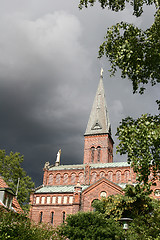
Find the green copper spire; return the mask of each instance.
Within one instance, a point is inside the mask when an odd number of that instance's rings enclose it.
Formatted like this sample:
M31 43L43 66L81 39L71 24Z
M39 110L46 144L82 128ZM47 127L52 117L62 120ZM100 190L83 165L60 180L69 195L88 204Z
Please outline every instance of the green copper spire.
M111 134L111 129L110 124L107 107L105 99L105 94L103 82L103 69L101 69L100 81L98 87L95 98L93 104L89 119L87 127L84 135L106 134L109 133Z

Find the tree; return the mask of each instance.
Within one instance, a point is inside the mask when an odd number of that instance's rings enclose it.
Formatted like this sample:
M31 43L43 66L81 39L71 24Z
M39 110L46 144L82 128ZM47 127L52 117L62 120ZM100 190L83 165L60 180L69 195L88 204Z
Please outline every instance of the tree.
M52 240L56 240L61 239L63 238L58 238L55 233L55 229L48 225L38 225L32 222L31 221L30 219L23 215L15 213L15 212L4 210L4 208L0 207L0 240L14 239L17 240Z
M149 214L142 214L133 219L133 220L130 224L129 229L127 232L127 239L133 240L136 239L145 240L143 239L152 240L160 240L160 230L159 232L160 226L160 206L159 201L155 201L153 207L154 207L151 213Z
M64 223L59 229L59 234L68 238L71 240L95 240L102 239L100 240L106 239L110 240L119 239L123 236L122 229L119 224L120 223L116 222L112 219L106 219L103 215L96 212L79 212L76 214L67 216L66 223Z
M23 161L23 156L19 155L21 154L16 152L17 153L10 152L9 156L8 154L7 156L5 150L0 150L0 173L2 177L3 177L5 181L12 189L16 194L17 187L18 181L19 178L19 185L18 190L17 199L23 210L28 210L29 206L29 197L31 192L34 187L34 184L29 176L26 175L26 173L21 166L21 165Z
M111 0L99 0L102 8L108 8L114 11L120 11L125 9L126 3L130 3L131 6L133 6L133 13L136 17L140 17L143 12L143 5L149 5L154 4L156 9L155 20L153 24L149 29L145 30L140 29L132 24L127 23L123 22L119 23L108 28L105 38L106 39L102 44L99 49L99 58L105 55L109 60L111 64L111 75L114 75L118 67L121 71L121 77L124 78L128 77L132 81L133 89L134 94L140 87L139 93L143 93L145 84L151 82L152 86L160 82L160 11L159 7L160 5L160 1L154 0L142 0L129 1L121 0L123 1ZM79 8L88 7L89 3L92 7L97 0L80 0Z
M160 228L160 205L159 201L153 199L148 196L148 193L141 188L137 184L135 187L131 185L127 185L124 191L124 195L116 194L118 195L112 195L106 198L102 198L101 200L95 200L92 205L95 209L96 212L101 214L107 219L111 218L117 221L121 222L120 219L123 218L132 218L132 220L129 224L129 228L126 238L132 240L138 239L142 240L146 239L147 240L160 240L159 230Z
M91 206L95 208L96 212L103 214L106 218L114 218L115 220L119 220L123 218L129 217L135 219L140 216L144 216L144 215L152 213L154 209L155 201L148 196L148 192L144 191L143 190L139 185L136 185L135 187L131 185L127 185L125 189L124 190L124 195L119 194L115 195L111 195L106 198L102 198L101 200L95 200Z
M150 180L153 184L158 177L159 179L160 167L160 115L151 116L146 114L135 120L130 117L124 119L120 125L117 130L117 135L120 142L118 148L117 146L117 151L121 154L127 154L128 161L131 165L134 171L137 175L137 180L140 184L142 183L147 186Z

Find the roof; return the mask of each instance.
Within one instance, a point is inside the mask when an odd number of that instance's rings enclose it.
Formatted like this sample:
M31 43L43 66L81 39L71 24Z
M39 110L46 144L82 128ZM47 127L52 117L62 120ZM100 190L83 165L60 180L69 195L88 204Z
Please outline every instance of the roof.
M107 106L105 98L105 93L103 83L103 77L101 74L100 80L96 94L93 104L89 119L87 127L85 132L85 136L86 135L105 134L110 133L110 124L108 112Z
M97 168L95 169L100 168L108 168L123 167L129 167L130 165L126 162L115 162L111 163L102 163L90 164L88 165L92 168L91 169ZM84 169L86 165L87 164L82 164L80 165L67 165L53 166L49 168L49 171L56 170L68 170L72 169L70 170L77 169Z
M15 212L22 213L23 213L23 211L18 202L16 198L14 197L13 197L12 204L12 208ZM9 191L7 190L11 191L12 195L13 195L13 189L12 191L10 187L9 189L9 187L2 177L1 175L0 178L0 189L6 190ZM1 202L0 201L0 205L5 207L3 203Z
M42 187L37 189L36 191L35 189L35 193L73 193L74 191L74 189L75 185L66 185L64 186L42 186ZM82 185L82 191L86 189L89 186L87 185Z
M74 189L75 185L70 185L60 186L56 185L58 186L41 186L41 188L37 188L35 191L35 194L48 193L73 193L74 191ZM88 185L84 185L80 186L82 187L82 192L88 188L89 187L95 184L94 182L93 184ZM112 182L114 184L122 188L123 188L127 185L125 184L116 184ZM110 182L112 181L107 180Z
M2 177L0 175L0 188L9 188L9 187Z
M85 164L79 164L81 165L76 164L78 165L74 164L76 165L65 165L53 166L48 169L51 170L62 170L77 169L84 169L85 168Z
M23 213L23 211L21 207L20 206L20 205L15 197L13 197L12 204L12 208L18 213Z

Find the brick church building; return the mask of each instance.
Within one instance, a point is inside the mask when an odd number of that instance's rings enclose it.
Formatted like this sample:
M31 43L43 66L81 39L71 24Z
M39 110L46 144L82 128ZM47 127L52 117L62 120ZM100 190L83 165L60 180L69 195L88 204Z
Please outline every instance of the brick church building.
M101 73L100 80L90 115L87 127L84 136L84 157L83 164L71 165L60 165L60 150L58 153L55 165L51 165L46 161L44 168L43 185L39 186L30 196L31 209L30 212L30 218L36 222L41 222L50 223L56 226L63 222L68 214L73 214L79 211L91 211L92 209L91 203L96 199L101 199L102 196L106 197L110 195L123 194L123 189L128 182L135 184L136 182L136 176L127 162L113 162L113 144L114 144L111 133L111 129L105 97L102 72ZM156 189L155 194L157 198L160 197L160 184L158 189Z

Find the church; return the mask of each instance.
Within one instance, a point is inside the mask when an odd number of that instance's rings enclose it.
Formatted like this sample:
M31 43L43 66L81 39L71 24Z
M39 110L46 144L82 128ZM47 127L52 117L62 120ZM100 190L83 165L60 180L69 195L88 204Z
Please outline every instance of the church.
M59 150L55 164L50 166L50 162L46 162L44 167L43 184L34 190L30 197L30 202L31 206L30 213L30 218L36 222L43 222L52 224L56 226L64 222L68 214L73 214L79 211L92 211L92 202L96 199L101 199L101 197L107 197L110 195L123 194L123 189L126 185L128 183L136 184L136 176L129 164L126 162L113 162L113 146L114 142L112 138L111 129L107 105L106 106L105 93L103 83L103 76L101 71L100 79L87 126L84 136L84 155L83 164L71 165L60 165L60 158L61 150ZM153 196L159 199L160 195L160 185L158 184L159 189L155 189Z

